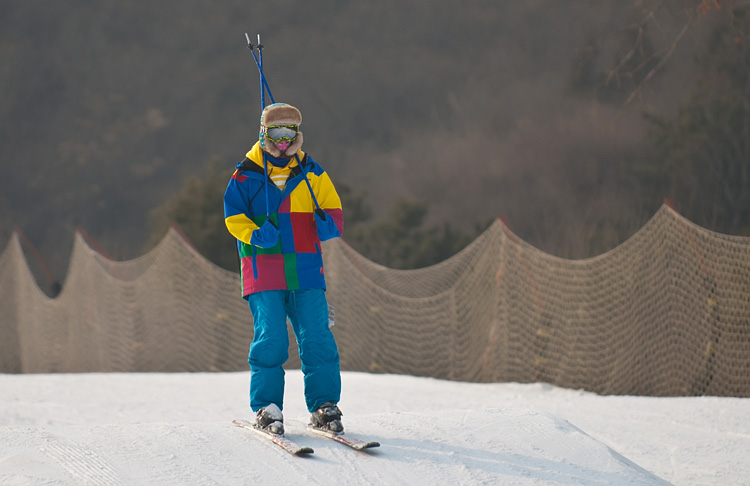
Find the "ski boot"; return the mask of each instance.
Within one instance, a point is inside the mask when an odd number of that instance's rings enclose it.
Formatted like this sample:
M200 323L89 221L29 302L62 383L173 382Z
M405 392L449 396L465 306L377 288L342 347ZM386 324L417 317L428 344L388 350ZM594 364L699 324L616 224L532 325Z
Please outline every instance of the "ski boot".
M257 411L255 424L257 428L278 435L283 435L284 433L283 416L281 411L276 404L272 404Z
M342 434L344 430L341 420L342 413L336 404L332 402L326 402L319 407L311 416L310 421L310 426L337 434Z

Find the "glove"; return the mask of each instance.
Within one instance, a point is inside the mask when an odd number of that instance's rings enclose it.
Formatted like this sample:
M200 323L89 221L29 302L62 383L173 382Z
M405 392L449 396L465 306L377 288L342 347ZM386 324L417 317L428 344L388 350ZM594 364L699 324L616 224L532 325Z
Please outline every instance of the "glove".
M256 246L267 249L275 246L279 239L280 230L274 226L270 219L267 219L261 227L252 233L250 243Z
M317 209L314 214L317 229L317 233L320 240L324 241L341 236L337 226L333 218L325 213L322 209Z

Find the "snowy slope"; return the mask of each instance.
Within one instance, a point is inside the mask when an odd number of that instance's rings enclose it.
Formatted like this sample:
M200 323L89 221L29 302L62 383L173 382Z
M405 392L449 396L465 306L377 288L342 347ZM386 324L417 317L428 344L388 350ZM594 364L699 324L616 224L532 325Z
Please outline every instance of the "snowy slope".
M20 485L31 484L357 484L660 485L748 484L750 476L750 399L606 397L542 385L456 383L404 376L345 373L342 407L347 430L382 442L382 448L362 454L306 432L300 371L288 372L285 411L290 437L316 450L311 458L292 457L252 434L231 425L231 418L251 416L246 407L249 373L167 374L0 375L0 484Z

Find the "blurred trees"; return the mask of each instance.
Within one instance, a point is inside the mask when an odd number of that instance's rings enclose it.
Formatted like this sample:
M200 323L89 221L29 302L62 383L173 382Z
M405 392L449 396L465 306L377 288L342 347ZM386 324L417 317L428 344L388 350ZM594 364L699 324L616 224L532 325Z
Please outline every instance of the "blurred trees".
M179 227L203 256L218 265L229 270L238 271L238 264L235 239L228 232L224 223L223 194L234 169L224 170L217 159L209 164L208 172L204 176L194 175L188 176L184 181L181 189L151 213L152 230L146 249L153 247L163 238L166 231L173 222Z
M403 269L421 268L444 261L465 247L489 225L477 226L472 234L458 229L448 221L444 219L438 223L431 225L426 224L426 217L429 212L429 206L427 202L400 198L392 204L385 218L372 224L359 224L346 232L345 239L352 247L372 260L390 268Z
M384 219L376 223L372 223L372 211L366 201L366 193L355 193L348 185L340 184L337 188L344 208L345 224L345 240L354 248L374 261L392 268L404 269L425 267L442 261L452 256L473 240L486 227L477 227L475 233L468 234L456 229L447 220L438 226L427 226L424 221L429 209L427 203L402 199L395 202ZM152 212L152 232L144 252L159 243L171 224L175 223L186 235L204 257L230 271L237 271L238 265L234 239L225 228L222 198L232 171L222 170L218 161L212 161L205 176L192 175L186 178L180 191Z
M162 234L172 217L200 247L217 256L227 243L220 212L225 175L258 135L258 77L245 45L244 32L262 32L266 49L266 73L277 99L299 105L305 117L306 147L328 168L347 203L347 241L367 256L388 266L419 266L456 250L487 221L503 214L518 237L547 252L567 258L586 258L615 247L645 224L666 196L687 217L717 232L740 233L747 218L746 148L746 23L747 2L704 0L607 0L455 3L430 0L386 0L375 3L329 1L310 3L282 0L270 3L226 0L210 4L196 0L148 2L93 2L0 2L0 242L18 224L62 276L75 226L83 227L117 259L138 257L151 233ZM194 222L188 219L196 207L214 208ZM211 259L235 269L232 253ZM427 258L416 262L403 253L408 247ZM144 222L152 211L154 227L146 229ZM277 22L279 10L287 13L284 23Z
M680 202L680 208L692 217L696 223L725 233L750 235L750 6L726 11L728 21L718 26L711 35L706 52L698 60L701 70L690 97L673 118L655 116L649 117L653 125L652 135L657 151L652 171L658 171L659 176L656 182L673 199Z

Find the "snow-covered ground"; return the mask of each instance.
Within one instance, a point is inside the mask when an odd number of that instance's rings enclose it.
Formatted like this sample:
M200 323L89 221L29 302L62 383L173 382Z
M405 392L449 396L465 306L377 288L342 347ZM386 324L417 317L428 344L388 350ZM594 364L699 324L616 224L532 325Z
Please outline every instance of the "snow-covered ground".
M362 453L304 431L307 414L303 404L301 372L288 371L285 411L288 434L295 440L316 450L309 458L291 456L249 431L230 425L233 418L252 416L247 407L248 373L0 375L0 485L126 484L223 485L261 484L506 485L750 485L750 399L705 397L663 398L602 396L538 384L468 384L405 376L344 373L342 408L347 431L380 441L383 447Z

